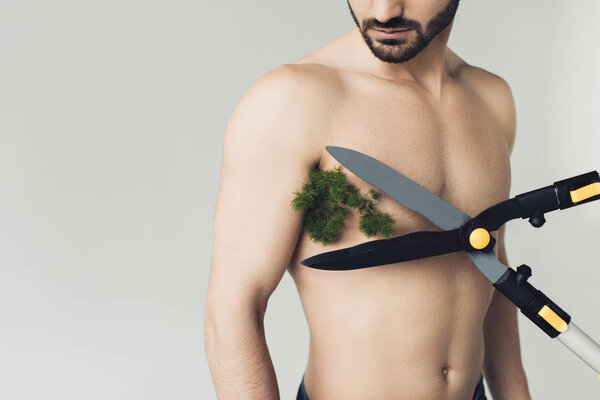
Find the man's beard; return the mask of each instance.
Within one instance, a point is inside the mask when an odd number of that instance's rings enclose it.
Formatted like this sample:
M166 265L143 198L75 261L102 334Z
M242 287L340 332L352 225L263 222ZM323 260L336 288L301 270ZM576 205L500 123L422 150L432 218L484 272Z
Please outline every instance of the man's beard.
M460 0L450 0L447 5L432 18L427 25L425 32L419 21L403 19L402 17L395 17L382 24L373 18L366 21L366 26L361 27L348 1L348 5L353 19L359 30L364 41L375 57L385 62L392 63L403 63L413 58L426 47L433 38L447 27L452 21L458 8ZM410 28L414 30L416 34L416 39L411 43L407 43L407 39L376 39L377 45L373 42L373 39L365 32L371 28L394 29L403 29Z

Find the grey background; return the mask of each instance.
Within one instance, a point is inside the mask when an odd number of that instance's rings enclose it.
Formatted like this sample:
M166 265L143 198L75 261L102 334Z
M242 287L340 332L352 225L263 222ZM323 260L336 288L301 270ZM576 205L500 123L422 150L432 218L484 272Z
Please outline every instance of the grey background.
M344 1L235 0L219 2L173 0L35 1L2 1L0 10L0 399L209 399L216 398L204 352L202 321L212 248L212 220L219 178L222 140L226 120L244 92L258 77L276 66L292 62L354 26ZM598 48L600 3L587 1L462 0L448 46L469 63L494 72L508 80L516 97L518 120L517 139L512 159L513 177L512 196L558 180L599 168L600 65ZM507 252L513 267L525 262L534 268L533 283L571 313L578 325L599 340L600 328L595 294L600 287L598 244L600 205L596 203L548 215L548 225L539 231L519 221L507 224ZM523 359L533 399L598 398L600 385L593 371L561 345L519 315ZM307 360L309 337L299 298L287 273L270 300L266 318L266 335L283 399L293 399Z

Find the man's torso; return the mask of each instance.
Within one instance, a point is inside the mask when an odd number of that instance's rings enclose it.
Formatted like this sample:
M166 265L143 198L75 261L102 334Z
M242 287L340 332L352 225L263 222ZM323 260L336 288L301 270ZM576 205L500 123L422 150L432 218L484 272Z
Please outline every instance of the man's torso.
M302 232L288 269L297 286L311 334L309 356L305 377L306 390L310 399L470 399L480 376L484 354L483 321L493 293L493 286L470 261L464 252L352 271L326 271L312 269L299 264L300 260L319 253L352 246L370 240L379 240L382 236L367 238L358 229L358 215L354 210L335 242L328 247L312 242L306 232ZM510 167L507 129L485 98L485 88L477 87L482 72L463 63L449 51L450 78L444 82L441 100L436 100L414 82L385 80L349 67L339 68L343 60L330 55L344 44L329 43L330 52L316 51L291 65L323 84L321 95L329 100L328 123L318 135L322 150L319 168L328 169L341 165L325 149L325 145L344 146L372 156L407 176L473 217L489 206L508 198L510 185ZM423 217L407 209L377 189L383 195L377 201L378 209L391 214L395 221L393 237L415 231L440 229ZM371 186L343 167L348 180L364 194Z

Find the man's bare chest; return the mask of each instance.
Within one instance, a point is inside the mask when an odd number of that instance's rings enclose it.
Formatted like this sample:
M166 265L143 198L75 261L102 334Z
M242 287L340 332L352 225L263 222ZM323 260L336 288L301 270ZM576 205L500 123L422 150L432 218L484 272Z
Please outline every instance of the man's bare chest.
M464 94L456 94L440 104L433 104L412 92L401 91L391 95L388 91L381 95L347 96L339 107L324 144L351 148L369 155L385 163L471 215L475 215L489 206L508 197L510 184L510 167L506 136L500 124L481 102ZM432 227L427 220L401 206L384 193L378 202L380 211L393 214L399 234L419 226ZM322 147L320 169L330 169L340 164ZM344 168L347 179L365 194L371 186Z

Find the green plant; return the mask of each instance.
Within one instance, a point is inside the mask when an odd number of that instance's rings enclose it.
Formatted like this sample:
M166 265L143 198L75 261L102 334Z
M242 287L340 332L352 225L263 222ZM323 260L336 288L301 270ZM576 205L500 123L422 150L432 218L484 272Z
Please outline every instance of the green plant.
M380 199L380 194L373 189L369 190L369 196L362 196L357 188L346 180L345 174L341 171L342 165L330 170L321 170L316 166L312 167L309 176L309 182L303 184L301 192L294 191L295 196L290 205L294 211L307 210L304 219L304 226L312 241L326 245L334 242L339 232L344 225L351 212L350 208L356 209L360 215L359 228L367 237L371 237L380 232L385 238L390 238L392 234L394 221L388 213L382 213L377 209L374 200Z

